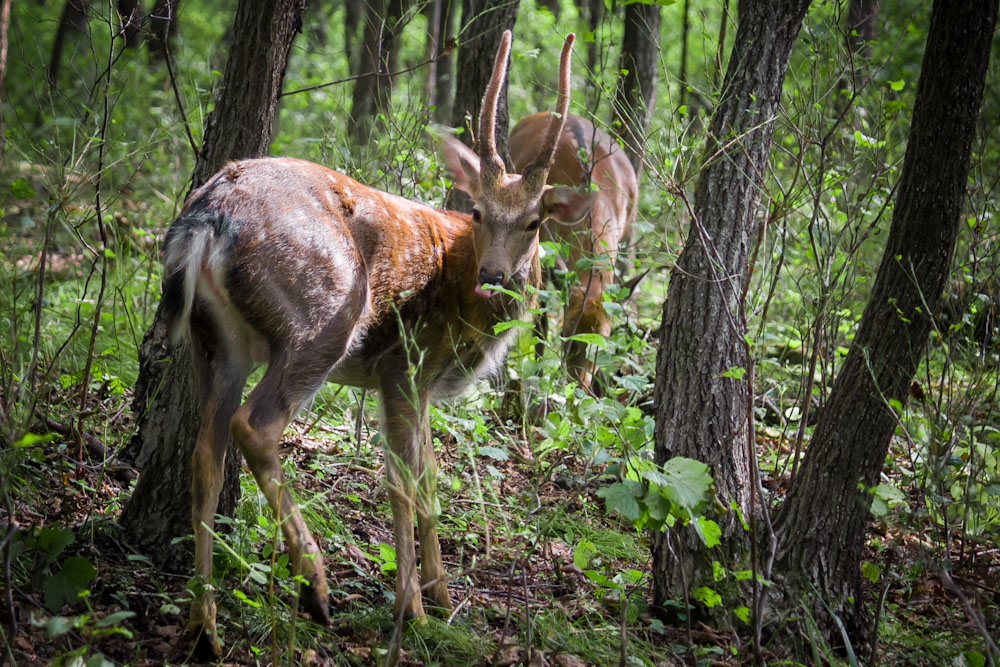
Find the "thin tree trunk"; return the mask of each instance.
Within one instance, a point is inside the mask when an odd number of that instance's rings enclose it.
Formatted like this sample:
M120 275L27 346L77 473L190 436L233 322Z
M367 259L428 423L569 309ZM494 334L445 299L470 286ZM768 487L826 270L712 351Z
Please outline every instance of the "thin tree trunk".
M140 44L141 40L143 16L141 4L138 0L119 0L118 5L119 18L121 22L121 34L124 39L124 44L125 48L135 48Z
M452 110L451 126L467 130L461 136L462 141L471 146L471 132L477 125L483 96L491 76L495 56L504 30L514 29L520 0L509 1L497 6L488 0L471 0L464 8L462 20L464 29L460 37L455 94ZM509 118L507 86L503 86L498 101L496 119L496 150L504 160L508 170L513 170L509 152ZM469 200L461 191L453 190L446 205L458 209L465 208Z
M129 452L142 472L135 490L120 519L129 541L162 563L187 563L187 549L171 545L171 539L191 532L190 459L200 422L187 344L171 348L161 313L159 309L140 349L140 368L133 405L138 424L137 433L129 444ZM237 9L229 58L215 107L206 124L204 143L194 170L192 187L197 188L229 160L266 155L272 136L273 118L292 42L300 29L306 0L241 0ZM230 514L238 497L238 473L240 456L231 446L226 465L226 481L220 503L220 513Z
M47 71L47 82L54 88L57 84L66 37L72 32L85 33L87 29L87 0L65 0L59 24L52 48L49 65Z
M715 494L725 508L733 504L745 518L751 516L748 405L751 398L746 377L730 369L747 369L743 296L751 239L757 227L756 215L788 58L810 0L744 0L740 3L739 24L720 101L711 122L705 153L707 159L695 192L694 216L688 238L671 278L663 311L655 386L655 460L659 465L678 455L709 463L715 477ZM719 560L729 570L745 570L749 541L736 512L731 511L717 518L723 533L723 547L708 553L690 528L653 535L654 604L683 598L700 586L738 593L732 577L717 583L713 577L713 561Z
M447 122L451 117L451 111L454 86L454 48L455 44L454 21L456 13L455 0L440 0L441 8L438 25L438 39L436 74L434 82L436 107L435 118L438 122Z
M369 0L365 15L365 27L359 62L359 77L355 82L349 126L349 132L356 145L367 145L374 127L375 115L388 113L392 90L393 76L400 44L399 38L403 27L402 19L408 3L399 0Z
M617 130L624 141L627 154L638 176L641 172L642 162L645 154L644 147L646 133L655 102L658 70L658 43L661 9L659 5L646 5L635 3L625 7L625 23L620 70L626 72L617 90L615 104Z
M873 488L877 485L897 421L889 402L904 401L928 341L932 315L938 311L959 228L971 152L997 14L997 0L934 1L898 194L886 249L856 335L819 420L803 463L777 519L781 541L777 565L794 591L807 591L830 642L841 643L839 633L826 608L838 615L856 638L864 637L867 627L863 613L860 563Z
M149 51L154 55L154 59L161 59L166 57L177 31L177 22L176 18L180 0L156 0L150 16L150 38L148 46Z

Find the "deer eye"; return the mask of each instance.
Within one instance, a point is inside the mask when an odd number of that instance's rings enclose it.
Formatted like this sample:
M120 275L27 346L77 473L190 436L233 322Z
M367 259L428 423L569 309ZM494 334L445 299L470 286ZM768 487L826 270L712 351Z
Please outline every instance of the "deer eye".
M482 220L481 211L477 208L472 209L472 221L479 224Z
M526 232L532 232L536 231L539 227L541 223L541 218L535 218L530 221L526 227Z

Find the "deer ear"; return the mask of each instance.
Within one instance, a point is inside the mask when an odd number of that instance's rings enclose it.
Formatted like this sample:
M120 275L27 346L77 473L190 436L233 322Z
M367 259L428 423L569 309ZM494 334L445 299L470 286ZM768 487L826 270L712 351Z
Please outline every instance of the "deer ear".
M439 139L440 147L446 164L455 179L455 187L465 192L474 200L478 200L481 192L480 181L480 157L457 138L449 134L440 134Z
M542 219L550 218L565 224L571 224L582 220L590 211L594 203L595 193L581 193L573 189L564 187L551 187L541 197L540 210Z

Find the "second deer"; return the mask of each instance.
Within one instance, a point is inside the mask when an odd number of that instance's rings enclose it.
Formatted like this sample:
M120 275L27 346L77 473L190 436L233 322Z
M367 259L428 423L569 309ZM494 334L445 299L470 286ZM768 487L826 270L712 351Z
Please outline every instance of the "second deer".
M497 323L523 318L540 280L538 237L543 221L575 222L587 213L594 197L545 184L568 109L572 34L567 37L561 56L558 98L534 157L519 174L508 174L495 148L496 101L504 81L512 36L505 32L479 118L480 149L478 155L452 137L444 137L444 154L457 183L476 202L472 215L441 210L373 189L320 165L293 159L258 159L231 163L195 192L167 233L164 255L165 273L163 307L175 339L189 337L200 402L201 425L192 459L196 578L203 584L192 602L188 629L200 655L221 656L211 584L214 522L230 434L275 512L290 550L293 572L308 582L300 594L305 607L318 622L329 620L329 603L322 554L284 482L278 447L284 429L326 380L377 390L381 399L387 480L396 549L396 612L404 617L423 617L423 592L440 608L452 608L436 530L435 489L437 469L429 432L428 407L432 400L455 394L500 368L516 327L496 335ZM260 362L268 369L241 406L240 398L251 369ZM421 563L418 581L413 523L416 512Z
M596 333L606 337L611 333L612 320L603 307L604 289L612 282L619 245L629 235L629 229L636 217L638 194L637 176L625 152L614 139L585 119L569 114L561 132L548 176L548 183L577 187L597 186L592 209L586 220L573 224L549 224L543 233L551 239L565 242L569 245L568 268L577 270L579 283L571 286L563 320L562 335L567 338L580 333ZM510 155L515 168L522 169L531 161L547 125L549 113L538 113L522 119L510 133ZM565 361L570 374L584 390L591 392L595 363L587 354L587 345L579 340L568 341L564 345Z

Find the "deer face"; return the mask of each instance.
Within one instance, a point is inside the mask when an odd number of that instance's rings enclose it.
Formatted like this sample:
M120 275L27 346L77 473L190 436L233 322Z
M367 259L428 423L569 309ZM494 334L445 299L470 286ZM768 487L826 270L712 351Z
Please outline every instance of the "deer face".
M480 157L453 136L445 134L441 139L445 160L455 179L455 186L470 195L476 202L471 213L478 266L476 295L489 299L495 292L484 286L489 285L518 288L522 286L532 260L537 252L538 234L541 225L551 219L564 224L572 224L586 216L592 206L594 194L580 193L568 188L545 185L532 187L533 183L519 175L500 174L497 179L482 178Z
M449 133L441 137L445 161L455 178L455 186L468 194L476 202L472 213L478 269L475 292L479 297L490 298L493 293L485 287L489 285L505 286L512 280L520 287L523 283L530 263L537 252L539 226L550 217L570 224L583 218L592 205L593 195L577 193L570 189L547 186L545 182L568 111L570 82L569 64L574 35L568 35L560 58L559 89L556 107L543 136L539 136L539 151L534 161L526 167L523 175L507 174L503 159L497 153L495 137L497 105L500 91L505 81L511 41L511 31L505 31L495 61L490 83L484 96L479 121L479 153L475 153Z

